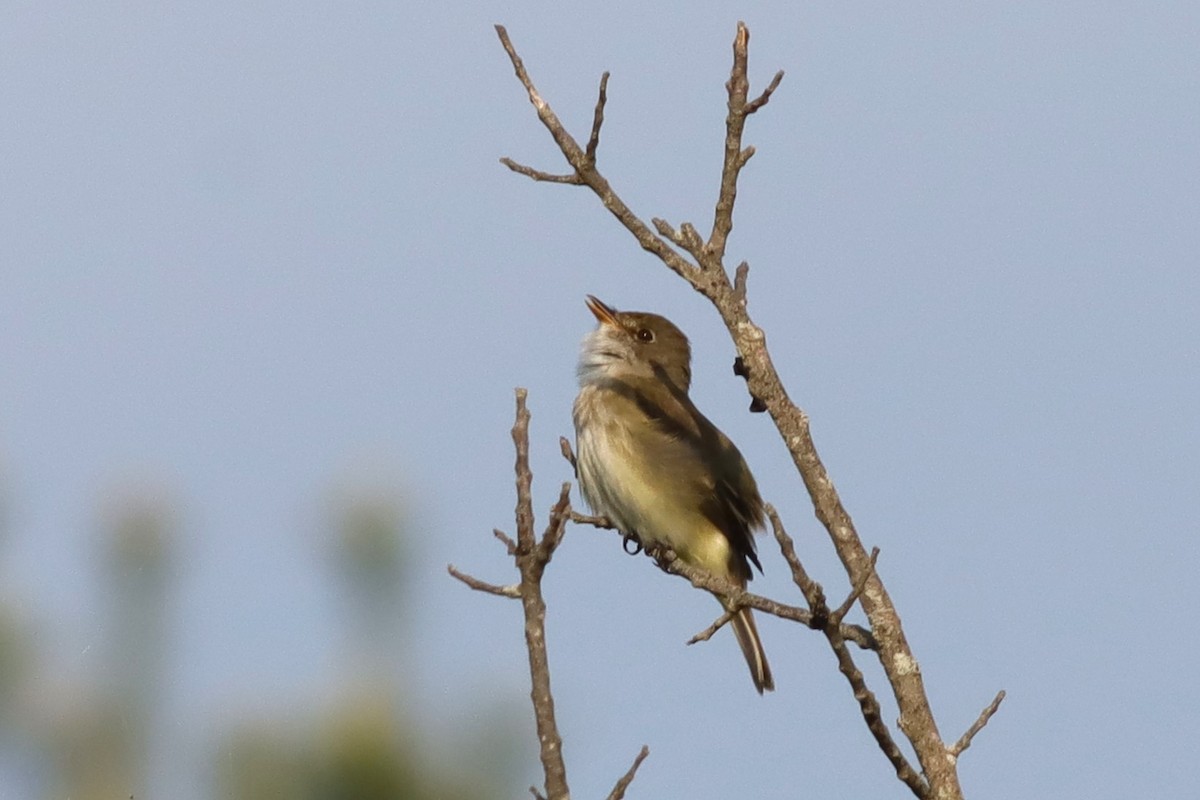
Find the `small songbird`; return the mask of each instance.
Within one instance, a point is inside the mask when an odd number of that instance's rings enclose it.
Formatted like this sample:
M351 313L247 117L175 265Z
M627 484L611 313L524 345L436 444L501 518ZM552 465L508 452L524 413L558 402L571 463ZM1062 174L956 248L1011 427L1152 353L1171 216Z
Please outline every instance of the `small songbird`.
M594 512L608 518L620 531L645 546L666 545L682 560L743 588L752 577L750 562L761 571L752 531L763 526L764 506L751 472L737 447L695 407L688 395L691 378L689 342L683 333L665 317L649 313L619 312L589 294L586 304L600 324L583 339L578 371L580 389L573 411L577 440L577 476L583 496ZM750 609L742 607L730 621L759 693L775 687Z

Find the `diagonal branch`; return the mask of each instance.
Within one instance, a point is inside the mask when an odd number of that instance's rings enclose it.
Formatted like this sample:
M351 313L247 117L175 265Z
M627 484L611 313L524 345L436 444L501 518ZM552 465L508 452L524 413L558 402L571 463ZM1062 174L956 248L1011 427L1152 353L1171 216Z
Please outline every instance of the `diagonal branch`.
M956 757L969 748L974 737L983 729L998 710L1006 695L1005 691L1001 690L987 707L982 711L977 719L950 749L951 754Z
M829 622L820 619L809 609L781 603L761 595L748 592L729 581L714 575L679 558L669 548L652 546L644 551L665 572L679 576L689 581L694 587L708 591L728 602L735 609L746 607L787 620L797 622L813 630L822 630ZM858 625L842 624L840 628L842 638L855 644L864 651L878 649L872 632ZM581 524L588 524L598 528L615 530L623 537L625 536L603 517L590 517L572 512L572 521ZM694 637L688 644L709 639L727 621L723 615L707 629Z
M622 800L625 792L634 778L639 767L649 754L649 747L643 746L639 752L629 770L620 778L612 791L608 796L607 800Z
M766 513L782 553L792 572L794 581L805 597L815 618L819 623L836 658L839 669L850 685L865 722L880 748L895 770L898 778L908 786L918 798L930 797L930 787L914 769L896 743L883 717L879 702L867 685L861 670L857 667L841 633L841 622L829 609L822 587L810 577L796 554L793 540L786 532L775 508L767 503Z
M589 160L588 154L567 131L548 104L541 97L526 70L503 26L496 24L495 29L516 73L539 117L579 179L578 183L589 187L599 198L604 206L634 235L641 247L657 256L671 269L682 276L693 273L698 269L673 249L634 214L616 194L603 176L596 170L594 156ZM596 113L594 135L598 147L599 137L599 125L603 120L603 112ZM606 100L606 80L601 82L602 100ZM602 102L598 100L598 107L602 108ZM507 166L510 159L503 159Z
M726 611L706 628L689 639L686 644L690 646L702 641L708 641L722 627L730 622L733 618L735 612L731 611Z
M871 571L863 574L841 605L831 613L830 618L834 623L840 623L853 607L864 590L866 581L873 575L879 552L879 548L872 548L870 559Z

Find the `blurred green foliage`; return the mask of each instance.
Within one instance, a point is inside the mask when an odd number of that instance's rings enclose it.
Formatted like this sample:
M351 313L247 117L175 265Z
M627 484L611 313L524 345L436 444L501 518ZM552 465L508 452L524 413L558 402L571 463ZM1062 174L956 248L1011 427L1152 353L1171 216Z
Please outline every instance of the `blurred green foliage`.
M150 796L151 775L188 775L188 766L150 763L155 757L208 762L208 794L227 800L469 800L514 794L514 753L507 730L484 714L461 726L467 740L438 743L421 733L431 727L411 715L413 687L404 685L404 659L417 652L406 615L416 607L405 595L413 560L405 533L406 516L395 492L359 490L336 492L319 546L329 565L335 605L346 639L341 681L322 695L277 711L216 724L215 740L190 742L214 754L165 752L155 746L163 721L160 711L170 660L172 594L188 565L178 562L180 527L174 504L161 493L138 491L124 494L101 510L98 567L105 619L97 622L100 667L84 685L55 686L45 678L59 671L37 647L43 628L52 628L54 620L32 623L16 611L24 604L0 596L0 768L15 773L46 800L121 800Z

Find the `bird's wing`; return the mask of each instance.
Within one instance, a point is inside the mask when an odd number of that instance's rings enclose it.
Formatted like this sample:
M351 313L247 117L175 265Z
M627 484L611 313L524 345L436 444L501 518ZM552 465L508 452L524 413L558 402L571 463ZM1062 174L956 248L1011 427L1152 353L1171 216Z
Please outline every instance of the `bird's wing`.
M751 577L747 559L761 571L752 531L764 523L763 504L754 479L740 452L730 439L704 416L686 394L666 380L629 386L629 394L658 435L670 441L670 445L657 448L658 452L669 455L662 467L681 479L685 476L694 483L695 493L705 498L700 511L723 533L739 556L735 569L743 578ZM702 462L706 468L698 471L692 465Z

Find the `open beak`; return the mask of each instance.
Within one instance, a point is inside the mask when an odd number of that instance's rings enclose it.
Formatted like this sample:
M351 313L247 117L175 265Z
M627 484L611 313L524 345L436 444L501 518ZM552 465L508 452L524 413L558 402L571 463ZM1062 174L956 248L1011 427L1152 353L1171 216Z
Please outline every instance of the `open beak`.
M587 295L586 305L600 323L612 326L619 326L616 317L617 311L604 303L591 294Z

